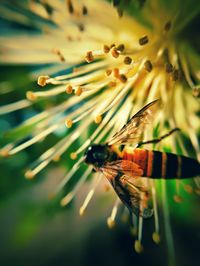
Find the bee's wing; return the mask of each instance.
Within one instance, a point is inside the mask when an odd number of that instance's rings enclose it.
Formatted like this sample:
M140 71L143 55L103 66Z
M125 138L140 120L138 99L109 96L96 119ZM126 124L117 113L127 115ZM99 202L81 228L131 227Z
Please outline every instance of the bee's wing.
M121 130L114 135L108 142L108 145L114 145L129 144L133 144L138 142L141 137L142 133L144 132L145 126L151 122L152 122L153 116L153 110L155 106L154 105L160 100L154 100L145 106L131 118L129 120L121 129Z
M144 218L148 218L152 216L153 212L153 210L148 206L149 200L149 194L148 189L144 184L142 178L136 177L134 178L133 176L127 175L120 171L121 168L118 161L116 161L117 163L111 167L111 165L106 164L106 165L100 168L100 169L108 180L109 180L118 196L128 209L136 215L138 216L142 216ZM131 168L131 172L133 172L132 170ZM137 170L134 171L137 172ZM114 161L113 164L115 163Z

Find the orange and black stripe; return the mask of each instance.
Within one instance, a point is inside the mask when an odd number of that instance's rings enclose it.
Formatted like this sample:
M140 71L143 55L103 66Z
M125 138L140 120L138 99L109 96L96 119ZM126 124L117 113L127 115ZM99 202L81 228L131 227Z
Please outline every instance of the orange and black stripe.
M157 179L161 178L166 179L170 179L187 178L194 177L200 174L200 165L197 160L183 156L179 156L175 154L169 153L165 153L157 151L152 151L140 149L135 149L133 154L124 154L123 159L133 161L138 164L142 168L144 173L143 176Z

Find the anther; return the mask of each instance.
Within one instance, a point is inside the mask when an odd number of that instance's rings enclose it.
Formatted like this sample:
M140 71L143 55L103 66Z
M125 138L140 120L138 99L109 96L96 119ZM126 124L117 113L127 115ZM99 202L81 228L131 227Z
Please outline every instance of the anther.
M132 59L128 56L127 55L124 59L124 63L128 65L130 65L132 63Z
M6 148L4 148L0 150L0 155L5 158L9 156L9 150L11 149Z
M146 71L151 72L153 68L152 64L150 60L148 60L144 63L144 67Z
M90 63L91 62L95 59L94 58L92 51L88 51L85 58L86 62Z
M113 48L111 52L111 53L114 58L118 58L119 57L119 53L117 49L115 48Z
M84 5L82 8L82 13L84 16L88 14L88 10L86 6Z
M135 251L138 253L142 253L143 251L143 247L140 241L138 240L136 240L134 244Z
M115 221L110 217L109 216L107 220L107 224L110 230L111 229L115 226Z
M109 53L110 49L111 48L107 45L104 45L103 48L104 53Z
M77 153L73 152L70 154L70 158L73 160L77 159Z
M101 115L97 115L94 120L96 124L97 124L101 123L102 119L102 116Z
M126 83L127 79L127 78L124 74L120 74L118 78L122 83Z
M184 188L186 192L191 193L193 192L193 188L189 185L185 184L187 185L184 185Z
M110 76L112 72L112 70L111 69L107 69L105 73L107 75L105 76Z
M154 232L152 235L152 238L155 243L158 244L160 243L160 236L158 232Z
M110 81L112 82L109 82L108 86L109 84L109 87L114 87L118 84L114 81Z
M124 44L119 44L121 45L118 45L116 49L118 50L116 51L123 52L125 48Z
M177 203L182 203L183 202L183 198L182 197L178 195L174 195L174 201Z
M139 43L141 46L146 45L149 41L148 36L146 35L144 36L139 39Z
M48 83L46 83L49 78L49 76L39 76L37 83L39 86L43 87Z
M54 162L58 162L60 160L60 156L59 155L55 155L57 156L54 156L53 160Z
M164 29L167 33L171 28L172 24L171 21L169 21L165 24Z
M80 96L81 95L83 91L81 87L79 86L75 91L75 95Z
M32 179L34 176L33 172L31 170L27 170L29 171L26 171L25 176L26 179Z
M193 96L198 98L199 96L200 98L200 87L198 86L194 87L192 89L192 94Z
M31 91L27 91L26 94L26 98L31 101L33 101L37 99L37 96Z
M113 74L115 78L119 78L119 69L118 68L114 68L113 70Z
M71 128L73 124L72 120L70 119L66 119L65 122L65 124L67 128Z
M82 216L84 215L85 211L85 210L82 206L79 210L79 215Z
M66 93L69 94L71 94L73 91L73 89L71 85L67 85L66 89Z
M171 63L167 62L165 65L165 69L167 73L169 73L173 72L173 65Z
M71 0L67 0L67 4L68 10L70 14L73 14L74 10L73 5Z

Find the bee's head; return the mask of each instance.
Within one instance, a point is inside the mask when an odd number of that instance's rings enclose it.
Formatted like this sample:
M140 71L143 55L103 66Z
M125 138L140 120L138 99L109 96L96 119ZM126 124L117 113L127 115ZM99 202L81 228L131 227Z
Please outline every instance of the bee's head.
M85 161L87 164L91 164L96 166L100 166L101 165L106 161L108 160L109 156L109 149L107 145L103 144L94 144L90 146L89 147L85 153Z

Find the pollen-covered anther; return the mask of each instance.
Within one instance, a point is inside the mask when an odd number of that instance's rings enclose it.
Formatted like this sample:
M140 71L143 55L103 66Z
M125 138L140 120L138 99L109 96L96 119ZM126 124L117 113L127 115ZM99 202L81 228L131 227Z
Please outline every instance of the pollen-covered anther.
M167 62L165 65L165 69L167 73L169 73L173 72L173 65L171 63Z
M31 101L35 101L37 98L37 97L35 93L31 91L27 91L26 94L26 98Z
M144 63L144 67L147 72L151 72L153 68L153 66L150 60L148 60Z
M42 87L46 86L47 82L47 80L51 77L47 76L39 76L37 83L38 85Z
M104 53L109 53L110 51L110 47L108 45L104 45L103 48Z
M138 240L136 240L134 244L134 248L137 253L142 253L143 251L143 247L142 243Z
M174 197L173 198L176 203L182 203L183 202L183 198L182 197L178 195L174 195Z
M72 86L71 85L67 85L66 90L67 95L68 94L72 94L73 90Z
M86 59L86 62L90 63L91 62L95 59L94 58L92 51L88 51L86 54L85 61Z
M6 148L4 148L0 150L0 155L5 158L9 156L9 150L11 149Z
M124 59L124 64L129 65L132 63L132 58L128 56L127 55Z
M158 232L153 232L152 237L153 241L157 244L161 243L160 242L160 236Z
M84 5L82 8L82 13L85 17L88 13L88 10L86 6Z
M171 21L169 21L164 25L164 29L167 33L171 28L172 24Z
M118 78L122 83L126 83L127 82L127 78L126 75L122 74L120 74Z
M73 160L77 159L77 153L73 152L70 154L70 158Z
M75 94L76 96L80 96L82 94L83 90L79 85L77 89L76 87Z
M187 184L185 185L184 186L184 190L189 193L193 193L193 189L192 186L191 186Z
M149 41L149 39L147 35L144 36L139 39L139 43L141 46L146 45Z
M34 178L34 174L31 170L27 170L29 171L26 171L24 175L26 179L33 179Z
M115 226L115 221L110 217L109 216L107 220L107 224L110 230L111 229Z
M110 81L112 82L109 82L108 86L109 84L109 87L116 87L117 83L114 81Z
M82 207L80 207L79 211L79 215L82 216L84 215L85 211L86 210Z
M73 14L74 10L74 8L71 0L68 0L66 1L67 3L68 12L71 14Z
M58 162L60 159L60 155L55 155L57 156L54 156L52 160L55 162Z
M70 119L66 119L65 122L65 124L67 128L71 128L73 124L73 121Z
M114 58L118 58L120 53L119 52L116 48L115 46L114 49L113 47L111 53Z
M94 120L96 124L97 124L101 123L102 119L102 116L101 115L97 115Z
M119 78L119 69L118 68L114 68L113 71L113 75L115 78Z
M110 76L112 72L112 70L111 69L107 69L105 73L106 76Z
M125 45L123 44L121 44L116 47L117 51L119 51L121 54L125 49Z

